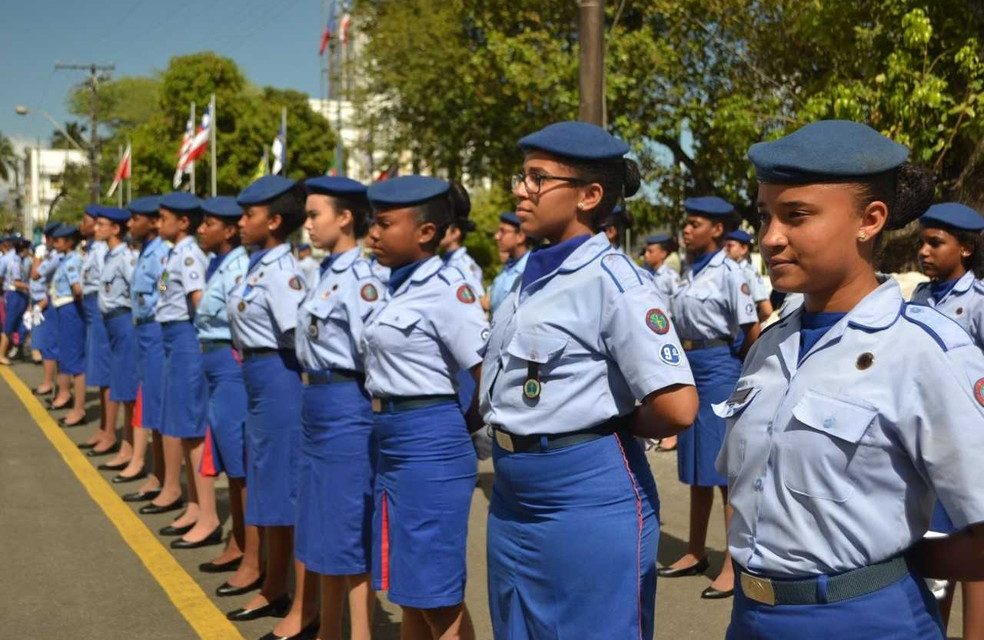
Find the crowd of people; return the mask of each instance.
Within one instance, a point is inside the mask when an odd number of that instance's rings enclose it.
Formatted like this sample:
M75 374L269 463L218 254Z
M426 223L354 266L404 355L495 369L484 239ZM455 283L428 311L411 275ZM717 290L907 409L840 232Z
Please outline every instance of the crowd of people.
M639 170L624 141L589 123L557 122L518 140L513 210L501 214L495 238L504 265L488 288L464 241L475 230L467 191L457 183L417 174L365 185L345 177L259 178L234 197L199 198L185 191L139 197L124 208L90 204L79 225L48 223L42 248L13 237L0 241L5 314L0 357L31 344L45 372L35 394L49 397L66 427L85 424L85 388L99 388L100 423L80 447L135 490L122 496L143 514L176 513L161 533L175 550L225 544L200 571L230 573L217 595L243 598L228 619L278 618L265 638L341 638L345 616L353 639L370 638L377 590L402 607L401 638L472 638L476 634L464 598L468 520L479 458L492 456L495 472L487 529L488 599L495 638L653 638L657 580L710 573L706 542L717 492L729 549L699 597L735 599L727 638L943 638L954 581L963 581L967 638L984 635L984 463L984 217L963 203L933 203L933 176L908 162L908 149L861 123L823 120L748 150L757 177L755 238L730 203L711 193L686 199L680 236L655 233L644 240L640 264L619 243L631 221L624 202L640 189ZM653 447L676 454L679 478L690 490L689 540L684 555L657 569L660 498L644 450ZM930 280L906 302L896 281L875 270L884 233L920 221L919 263ZM215 477L229 478L231 534L225 537L216 506ZM771 294L749 253L756 241L774 290L788 295L774 324ZM310 241L294 255L291 241L303 227ZM682 272L668 265L682 243Z

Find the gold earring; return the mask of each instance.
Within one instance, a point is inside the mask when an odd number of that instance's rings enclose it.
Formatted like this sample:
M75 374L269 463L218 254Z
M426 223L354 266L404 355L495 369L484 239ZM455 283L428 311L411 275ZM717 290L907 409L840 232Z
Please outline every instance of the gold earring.
M584 208L584 204L582 203L578 203L577 205L577 209L579 210L583 210Z
M859 241L863 242L867 241L868 237L866 233L862 232L858 237Z

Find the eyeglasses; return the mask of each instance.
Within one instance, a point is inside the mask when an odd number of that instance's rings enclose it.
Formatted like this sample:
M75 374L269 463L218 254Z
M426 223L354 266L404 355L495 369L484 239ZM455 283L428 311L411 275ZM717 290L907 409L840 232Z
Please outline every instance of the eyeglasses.
M582 184L587 184L586 180L574 177L555 176L543 173L529 173L521 172L512 176L511 183L512 189L515 189L519 184L523 184L525 189L528 194L533 195L539 194L541 190L543 181L554 180L566 182L575 185Z

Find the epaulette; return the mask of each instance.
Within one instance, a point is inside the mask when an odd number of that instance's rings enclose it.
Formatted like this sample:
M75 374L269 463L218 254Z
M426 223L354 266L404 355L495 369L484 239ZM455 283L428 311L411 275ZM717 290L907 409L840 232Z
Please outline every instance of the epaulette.
M600 261L601 268L611 277L620 292L644 284L645 281L637 268L626 255L620 252L612 252L602 257Z
M944 351L973 344L973 340L963 327L953 320L932 307L907 302L903 307L902 315L908 321L924 330L940 347Z
M446 265L438 271L438 277L450 286L459 283L463 281L467 282L467 279L461 270L455 266Z
M984 294L984 281L978 280L974 280L973 287L977 293Z
M353 262L351 266L352 271L356 278L360 280L370 277L374 275L368 262L361 258L357 258Z

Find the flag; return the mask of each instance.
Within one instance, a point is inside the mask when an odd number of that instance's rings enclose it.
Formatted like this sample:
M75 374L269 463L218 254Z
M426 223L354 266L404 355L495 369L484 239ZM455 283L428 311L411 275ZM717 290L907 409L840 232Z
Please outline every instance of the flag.
M352 20L350 13L345 13L342 17L340 23L340 40L342 45L347 45L349 41L349 32L351 28Z
M189 164L202 157L207 149L211 133L211 106L207 106L202 116L201 123L189 146L186 163Z
M254 181L268 174L268 161L267 152L264 148L263 154L258 165L254 174L251 180Z
M325 27L322 33L319 46L319 56L323 56L336 29L336 4L335 0L330 1L328 11L328 19Z
M376 179L377 182L379 182L396 177L398 174L398 168L396 164L393 164L387 169L379 173Z
M187 172L187 166L183 163L183 159L187 156L192 141L194 137L194 120L190 116L186 125L186 129L178 153L178 160L175 173L173 179L173 187L176 189L180 187L183 177Z
M279 131L271 146L271 150L273 159L271 173L275 175L280 173L286 162L286 130L284 124L282 123Z
M337 163L337 158L333 157L326 170L324 175L333 176L337 176L339 175Z
M131 146L128 144L126 148L114 175L113 181L106 196L108 198L112 196L124 179L130 179L131 175Z

